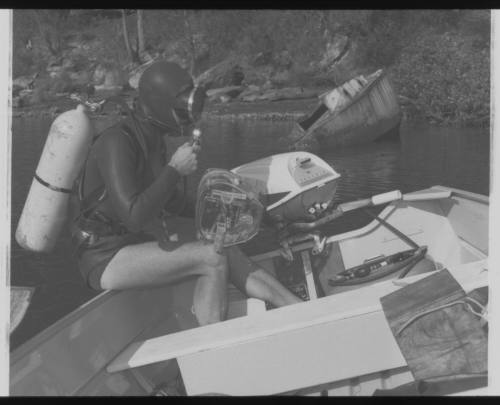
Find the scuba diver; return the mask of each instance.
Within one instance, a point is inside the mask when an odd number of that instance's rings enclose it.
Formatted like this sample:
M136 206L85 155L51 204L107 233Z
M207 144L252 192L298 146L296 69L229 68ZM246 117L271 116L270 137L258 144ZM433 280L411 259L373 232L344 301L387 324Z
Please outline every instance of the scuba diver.
M197 276L193 302L193 312L199 324L204 325L224 320L227 310L226 287L228 280L249 296L266 301L276 307L297 303L302 301L271 275L251 261L237 246L228 247L218 254L213 244L196 240L193 219L170 214L178 208L181 180L196 170L199 145L187 143L180 146L168 160L164 137L186 135L188 130L201 116L205 95L204 88L195 86L191 75L175 63L160 61L152 64L145 70L139 81L137 102L126 118L101 133L93 143L78 183L78 196L73 199L72 240L76 250L79 268L87 284L95 290L117 290L155 286L176 282L188 276Z

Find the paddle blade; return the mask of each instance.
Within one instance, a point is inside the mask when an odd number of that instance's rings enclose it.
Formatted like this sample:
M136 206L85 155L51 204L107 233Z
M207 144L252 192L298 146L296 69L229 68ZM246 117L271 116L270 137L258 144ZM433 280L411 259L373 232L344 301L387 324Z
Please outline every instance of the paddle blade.
M34 288L30 287L17 287L11 286L10 291L10 334L17 328L23 319L29 306L31 302L32 296L34 292Z

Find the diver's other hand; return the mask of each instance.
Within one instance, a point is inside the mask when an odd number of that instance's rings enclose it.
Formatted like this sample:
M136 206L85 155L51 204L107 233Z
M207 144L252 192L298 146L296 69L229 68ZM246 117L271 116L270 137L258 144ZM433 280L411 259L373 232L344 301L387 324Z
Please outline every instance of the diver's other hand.
M185 143L178 148L171 158L169 164L171 166L178 171L180 175L185 176L190 174L194 172L197 168L197 156L193 146L188 143Z

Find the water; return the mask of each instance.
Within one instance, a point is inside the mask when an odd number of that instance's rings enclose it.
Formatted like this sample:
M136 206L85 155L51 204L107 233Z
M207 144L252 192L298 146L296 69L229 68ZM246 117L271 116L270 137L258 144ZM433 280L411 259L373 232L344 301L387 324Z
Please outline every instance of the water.
M348 201L395 189L407 192L439 184L484 194L489 194L489 134L487 129L462 129L402 126L401 141L377 143L323 152L319 155L333 166L342 176L337 195L338 201ZM22 250L16 243L13 237L50 124L48 119L15 119L13 123L12 195L11 285L36 287L31 305L24 320L11 337L11 350L47 327L97 294L85 286L77 269L75 261L68 253L68 239L63 236L52 254L36 254ZM205 169L212 167L230 168L278 152L276 142L279 137L291 130L292 122L246 121L229 121L209 120L202 125L204 140L197 173L190 178L188 184L188 195L193 199L197 184ZM352 214L347 220L352 228L360 226L368 220L357 214ZM175 144L185 141L179 138Z

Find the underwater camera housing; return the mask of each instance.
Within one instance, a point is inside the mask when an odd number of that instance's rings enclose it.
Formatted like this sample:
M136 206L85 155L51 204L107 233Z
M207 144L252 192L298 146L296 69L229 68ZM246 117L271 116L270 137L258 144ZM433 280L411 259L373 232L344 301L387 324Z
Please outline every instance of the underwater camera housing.
M221 169L210 169L203 176L198 187L196 213L196 225L198 234L201 239L214 242L221 246L230 246L248 241L258 233L262 222L277 227L283 227L296 222L313 222L322 217L331 208L340 175L329 165L317 156L307 152L300 151L273 155L238 167L230 171Z

